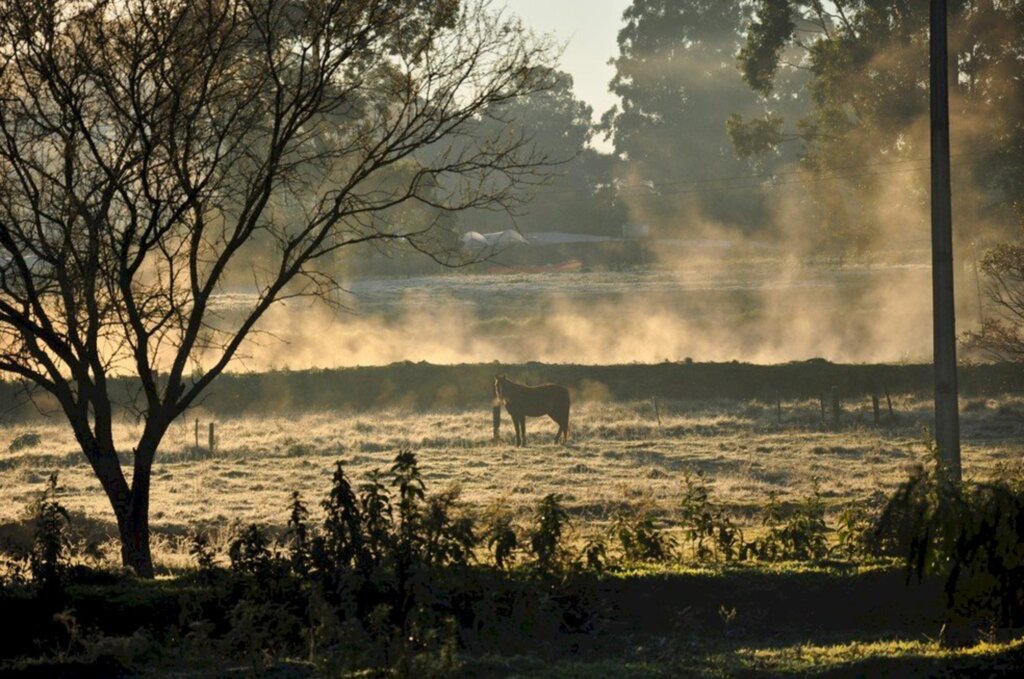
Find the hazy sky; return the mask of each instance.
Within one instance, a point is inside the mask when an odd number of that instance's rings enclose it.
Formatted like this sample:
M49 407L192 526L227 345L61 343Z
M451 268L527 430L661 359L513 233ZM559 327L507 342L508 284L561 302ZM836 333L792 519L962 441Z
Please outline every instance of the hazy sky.
M623 10L631 4L630 0L506 0L508 7L539 33L552 33L560 43L567 43L560 67L574 77L576 96L588 102L594 109L595 118L617 102L606 90L615 70L606 63L619 52L616 39L622 23L621 18ZM500 5L502 0L496 0L495 5Z

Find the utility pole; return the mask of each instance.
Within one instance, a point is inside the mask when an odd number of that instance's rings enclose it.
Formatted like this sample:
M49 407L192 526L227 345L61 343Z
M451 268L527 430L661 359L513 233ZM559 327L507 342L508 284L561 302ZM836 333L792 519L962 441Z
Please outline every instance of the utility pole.
M947 0L930 0L930 101L931 123L931 179L934 347L935 399L935 435L939 453L954 481L958 483L962 480L958 403L951 202L949 112L949 79L947 33Z

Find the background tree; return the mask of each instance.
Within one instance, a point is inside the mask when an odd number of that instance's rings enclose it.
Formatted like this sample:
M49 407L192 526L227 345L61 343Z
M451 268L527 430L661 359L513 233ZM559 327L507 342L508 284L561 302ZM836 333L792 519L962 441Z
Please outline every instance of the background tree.
M334 287L333 278L317 266L332 251L395 239L444 262L451 256L433 221L397 219L402 205L421 204L440 212L515 204L519 185L537 180L546 160L515 131L496 125L493 135L482 136L479 117L499 115L499 104L547 88L547 47L528 38L519 24L489 12L484 2L445 0L54 0L44 3L3 3L0 18L0 367L54 396L114 509L124 564L143 576L153 576L148 522L151 473L158 447L172 422L228 367L267 310L279 300L300 296L322 297ZM217 313L218 295L226 282L245 280L251 293L244 307L227 317ZM118 407L134 408L143 422L136 441L115 441L113 426ZM128 403L115 403L110 378L125 374L137 380L137 396ZM119 461L119 452L130 459L130 479Z
M551 159L559 162L546 186L531 193L530 204L517 214L476 210L461 215L464 230L491 232L514 226L524 232L553 231L578 232L619 236L625 216L622 205L616 201L613 186L613 158L589 147L595 131L592 124L592 107L574 96L572 76L553 70L549 75L553 85L550 89L503 103L498 118L508 120L538 148L545 149ZM491 128L496 124L492 121L484 121L484 127ZM492 128L486 134L495 134ZM521 194L526 197L526 188Z
M985 291L988 301L980 327L964 334L965 347L968 351L979 352L988 358L1003 361L1024 362L1024 240L1019 238L1015 241L1002 243L987 251L978 266L985 279ZM1020 225L1024 229L1024 202L1016 205Z
M882 237L906 237L908 228L892 228L891 215L923 214L928 201L927 163L917 161L928 158L928 3L910 0L809 2L797 0L758 0L738 63L749 87L763 95L768 113L755 117L733 116L729 131L738 151L746 155L777 151L787 141L797 141L807 179L838 178L809 192L819 204L821 225L841 248L866 247ZM1024 195L1024 82L1019 76L1024 50L1024 1L960 0L950 3L951 100L956 222L974 224L972 238L977 238L980 224L994 224L1004 236L1013 222L1010 206ZM800 96L810 105L804 115L786 115L778 106L790 96L786 83L798 70L808 74ZM922 238L927 224L920 223Z
M734 65L750 3L740 0L636 0L623 13L624 25L618 36L620 54L614 61L616 72L609 86L621 103L603 115L602 128L612 141L620 163L619 175L625 194L633 197L635 217L670 229L682 220L704 218L750 230L763 223L763 210L758 190L738 190L728 181L711 181L751 175L752 164L738 158L726 133L726 121L732 112L749 116L764 113L764 106L743 82ZM762 162L770 166L775 160L765 157Z

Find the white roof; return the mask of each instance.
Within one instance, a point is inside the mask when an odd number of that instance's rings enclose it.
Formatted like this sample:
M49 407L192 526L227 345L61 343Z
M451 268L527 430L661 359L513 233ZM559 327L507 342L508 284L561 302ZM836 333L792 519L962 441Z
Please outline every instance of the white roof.
M492 247L498 245L528 244L527 239L517 231L511 229L484 234L474 231L467 232L462 237L462 242L464 247Z

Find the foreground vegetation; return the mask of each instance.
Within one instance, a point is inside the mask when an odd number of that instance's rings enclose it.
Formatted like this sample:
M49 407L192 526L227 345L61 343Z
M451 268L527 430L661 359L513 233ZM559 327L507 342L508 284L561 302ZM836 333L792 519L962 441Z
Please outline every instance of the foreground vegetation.
M200 676L233 673L293 676L364 674L399 676L503 675L584 676L600 671L632 676L869 673L931 674L941 668L961 672L1008 673L1024 659L1024 642L1015 640L1014 629L1024 625L1023 559L1019 547L1024 529L1024 487L1012 481L954 487L938 463L917 467L882 506L847 508L831 540L819 491L787 511L772 497L762 511L762 533L750 540L715 502L701 476L686 475L679 517L682 541L670 536L650 508L620 510L607 530L582 543L570 541L571 519L555 493L542 498L525 524L500 508L481 515L461 501L455 488L429 494L414 453L398 452L386 474L378 471L354 485L338 462L318 522L295 491L282 532L254 524L234 526L223 567L207 530L197 526L188 537L193 568L177 578L146 582L75 554L68 513L61 503L56 473L28 509L34 536L26 553L8 548L1 595L22 624L3 641L7 672L187 673Z
M839 423L811 395L737 399L620 398L628 379L575 381L571 439L565 447L550 444L555 425L531 419L529 447L512 448L508 426L494 441L485 389L476 408L419 409L414 402L387 411L227 417L209 407L173 427L154 470L153 520L158 581L145 582L122 570L103 498L67 430L36 418L21 418L0 429L0 481L7 500L0 508L4 611L22 623L0 643L1 671L10 674L338 676L347 673L408 676L730 676L1009 673L1022 662L1021 490L1024 401L985 382L962 401L967 485L961 492L945 483L923 431L931 417L928 399L912 390L883 392L878 422L869 393L843 392ZM114 437L131 441L138 425L122 419ZM796 385L823 366L793 365ZM392 376L431 368L398 365ZM207 439L209 422L216 424L214 446Z

